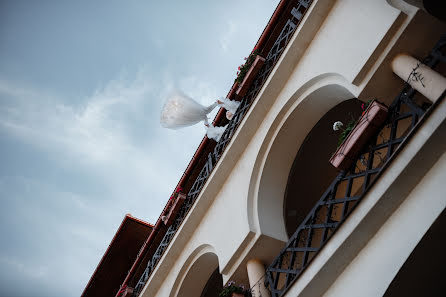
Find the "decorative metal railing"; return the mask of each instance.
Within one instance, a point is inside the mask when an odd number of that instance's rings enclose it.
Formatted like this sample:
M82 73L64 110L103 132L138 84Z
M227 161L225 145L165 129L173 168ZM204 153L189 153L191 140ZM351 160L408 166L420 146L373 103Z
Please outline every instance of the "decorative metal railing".
M268 53L264 64L257 75L244 98L242 98L241 103L237 111L228 125L220 140L215 147L213 151L208 154L206 163L189 191L185 202L178 213L174 222L168 229L165 235L152 258L148 263L135 288L132 296L138 296L175 234L201 191L210 174L222 155L225 149L244 117L265 81L266 81L274 66L280 57L293 34L311 4L312 0L294 0L290 3L294 3L289 18L282 29L277 39Z
M272 297L283 296L297 278L311 262L324 245L344 221L369 190L377 178L394 157L403 141L414 133L414 128L425 113L429 106L420 106L415 103L414 98L416 91L406 82L403 90L394 100L389 108L389 112L386 122L382 128L364 149L349 171L341 171L297 229L281 252L267 269L267 278L264 284L270 288ZM433 68L440 62L446 62L446 54L442 51L446 50L446 35L444 35L436 45L423 63ZM409 76L408 80L417 79L417 66ZM439 102L444 99L445 93L436 101Z

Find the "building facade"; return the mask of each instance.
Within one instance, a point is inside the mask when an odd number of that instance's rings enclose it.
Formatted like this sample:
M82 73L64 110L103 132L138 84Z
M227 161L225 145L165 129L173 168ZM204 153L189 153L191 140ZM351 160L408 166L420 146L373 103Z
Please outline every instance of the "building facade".
M255 47L261 57L255 61L244 86L234 85L227 96L242 103L229 124L220 111L214 122L228 127L219 142L204 139L178 185L185 194L167 205L136 257L116 296L203 297L217 296L222 287L230 281L249 287L253 296L406 296L410 295L435 296L444 289L441 276L446 259L442 251L446 246L443 234L446 221L446 103L444 99L446 86L446 23L440 18L446 14L440 5L433 11L433 1L373 0L281 0ZM356 154L345 156L350 161L343 170L334 168L328 161L337 149L339 133L332 129L333 122L361 118L374 125L361 108L373 98L388 107L383 122L377 125Z

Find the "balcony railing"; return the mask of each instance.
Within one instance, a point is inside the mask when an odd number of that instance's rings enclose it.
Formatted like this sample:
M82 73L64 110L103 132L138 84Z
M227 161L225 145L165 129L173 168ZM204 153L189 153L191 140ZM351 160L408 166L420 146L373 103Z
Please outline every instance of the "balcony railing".
M185 202L179 211L174 222L168 229L151 260L149 260L146 268L135 287L133 295L134 297L138 296L174 236L200 193L210 174L222 155L225 149L244 117L258 93L274 67L303 17L311 4L312 0L292 0L293 6L288 19L282 29L278 37L268 53L264 64L251 85L247 93L242 99L239 107L213 151L208 154L206 163L202 169L187 195Z
M314 258L362 199L392 160L402 148L403 142L414 133L419 124L445 96L445 91L433 106L418 106L413 99L417 92L406 83L404 88L391 104L386 122L381 129L369 143L349 170L341 171L291 237L285 247L267 269L265 285L270 289L272 297L282 297ZM446 36L445 34L435 46L427 58L422 62L433 69L440 62L446 63L446 56L443 52L446 48ZM412 79L416 72L415 68L408 79Z

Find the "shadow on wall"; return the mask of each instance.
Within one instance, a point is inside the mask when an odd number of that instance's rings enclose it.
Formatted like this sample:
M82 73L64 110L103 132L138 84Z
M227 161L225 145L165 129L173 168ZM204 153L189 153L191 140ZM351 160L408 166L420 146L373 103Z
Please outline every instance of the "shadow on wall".
M421 296L430 297L443 296L446 291L446 283L444 280L444 268L446 265L446 256L445 252L446 245L446 241L444 237L444 231L446 228L446 210L444 210L423 237L401 268L398 273L389 286L383 297Z
M295 158L288 177L288 181L286 187L283 212L285 223L287 233L289 237L293 234L303 220L328 187L339 172L329 162L330 157L335 151L337 147L340 131L333 131L332 127L334 122L340 121L346 124L352 119L356 119L360 117L362 101L355 99L351 99L338 104L325 114L317 123L305 138Z
M221 275L219 272L219 265L218 258L213 247L209 245L202 245L194 251L183 265L181 270L178 275L176 282L171 292L170 296L193 297L201 296L202 297L211 297L214 292L220 291L223 285L223 280Z

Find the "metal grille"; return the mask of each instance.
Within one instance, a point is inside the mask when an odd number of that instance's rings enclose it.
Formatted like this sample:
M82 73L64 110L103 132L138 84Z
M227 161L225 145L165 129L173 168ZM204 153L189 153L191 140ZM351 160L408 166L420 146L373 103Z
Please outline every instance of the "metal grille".
M277 39L267 55L265 62L250 87L244 98L242 98L240 105L219 141L212 152L208 154L208 159L194 183L186 198L185 202L181 208L174 222L169 228L152 258L148 263L146 268L135 287L133 295L134 297L138 296L156 265L190 209L194 203L211 172L220 158L242 120L246 114L255 98L281 55L302 18L313 0L294 0L294 6L287 21Z
M408 136L425 112L425 108L417 105L413 100L416 91L406 84L403 90L395 99L389 108L389 113L385 124L364 149L349 171L341 171L297 229L284 248L268 268L265 285L270 287L272 297L283 296L287 290L321 249L335 231L365 195L376 177L380 174L384 167L394 156L397 149ZM446 62L446 57L441 51L445 49L446 41L446 34L440 40L423 63L433 68L439 61ZM417 71L415 67L408 79ZM439 101L445 99L443 94Z

